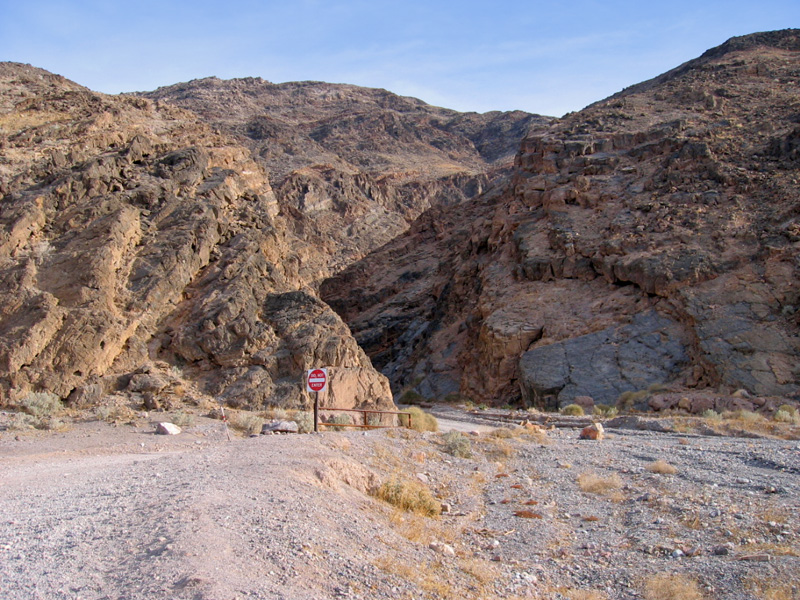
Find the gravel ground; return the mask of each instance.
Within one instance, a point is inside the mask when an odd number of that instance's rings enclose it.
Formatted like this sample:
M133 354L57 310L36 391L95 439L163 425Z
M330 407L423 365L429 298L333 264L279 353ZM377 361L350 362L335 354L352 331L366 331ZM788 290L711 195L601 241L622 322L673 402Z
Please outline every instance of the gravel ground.
M400 431L351 432L227 439L219 422L198 418L195 425L178 436L155 436L152 424L114 427L103 423L79 423L65 433L0 433L0 597L4 599L136 599L167 598L199 600L369 598L715 598L780 600L800 598L800 441L749 439L617 429L602 441L579 440L576 429L467 435L471 458L449 455L443 434ZM372 497L367 491L394 477L427 485L450 512L434 518L404 513ZM658 459L675 468L675 474L652 472Z

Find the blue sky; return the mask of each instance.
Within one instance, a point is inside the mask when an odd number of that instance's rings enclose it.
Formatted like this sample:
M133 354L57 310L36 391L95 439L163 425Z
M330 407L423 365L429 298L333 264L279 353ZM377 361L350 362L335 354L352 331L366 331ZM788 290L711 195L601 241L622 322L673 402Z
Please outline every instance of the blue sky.
M800 0L635 2L577 0L570 2L529 0L461 1L407 0L402 2L293 0L281 2L269 0L188 1L152 0L0 0L0 59L28 63L62 75L92 89L108 93L152 90L163 85L214 75L223 78L258 76L273 82L316 80L383 88L449 108L478 111L519 109L559 117L670 69L735 36L760 31L800 27Z

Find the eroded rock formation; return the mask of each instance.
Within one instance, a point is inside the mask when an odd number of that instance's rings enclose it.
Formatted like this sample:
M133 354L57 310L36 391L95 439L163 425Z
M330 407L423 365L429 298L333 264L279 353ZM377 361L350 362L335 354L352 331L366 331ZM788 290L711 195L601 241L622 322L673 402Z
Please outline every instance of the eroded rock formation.
M347 379L354 393L342 403L393 406L386 379L376 372L339 317L308 287L318 272L305 266L318 254L287 227L263 167L251 159L250 151L225 134L216 133L191 112L134 96L113 97L97 94L50 73L24 65L5 63L0 64L0 196L0 405L7 405L31 390L46 390L82 405L97 404L108 391L122 390L156 407L159 395L191 388L236 406L256 408L265 404L302 405L302 370L323 364Z
M430 206L458 204L475 196L509 171L521 140L530 129L546 126L552 119L523 112L462 113L425 104L417 99L398 96L384 90L318 82L271 83L258 78L222 80L213 77L161 88L144 96L194 111L206 121L232 135L251 150L253 157L269 172L282 211L296 236L308 242L319 253L310 257L308 268L318 270L318 280L337 272L407 230L411 222Z
M322 295L347 321L362 346L398 389L411 386L430 399L452 394L500 403L520 401L554 408L586 395L608 403L625 391L635 391L657 383L684 389L744 389L755 395L797 396L800 391L800 290L800 164L797 153L800 73L800 31L790 30L737 38L658 78L633 87L528 136L522 144L511 183L492 190L452 211L442 206L429 210L405 234L322 285Z

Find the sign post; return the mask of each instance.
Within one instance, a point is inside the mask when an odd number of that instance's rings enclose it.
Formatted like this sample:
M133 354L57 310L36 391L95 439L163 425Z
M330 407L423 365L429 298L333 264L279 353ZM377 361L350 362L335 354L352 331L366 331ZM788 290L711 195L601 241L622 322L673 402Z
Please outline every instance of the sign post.
M314 413L314 431L318 433L318 427L319 419L318 415L319 407L319 393L327 388L328 379L327 368L319 368L317 369L311 369L307 371L306 384L307 391L311 392L315 392Z

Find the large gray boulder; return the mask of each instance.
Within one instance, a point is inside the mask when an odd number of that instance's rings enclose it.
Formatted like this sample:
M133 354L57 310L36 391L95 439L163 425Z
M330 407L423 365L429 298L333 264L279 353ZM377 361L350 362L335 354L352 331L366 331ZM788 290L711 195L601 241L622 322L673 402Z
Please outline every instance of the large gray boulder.
M557 409L572 402L577 396L590 396L598 403L614 403L622 392L645 389L652 384L670 381L688 364L689 359L680 326L672 320L653 311L636 314L629 324L605 329L601 331L536 348L524 353L520 360L520 385L523 399L527 404L546 409Z

